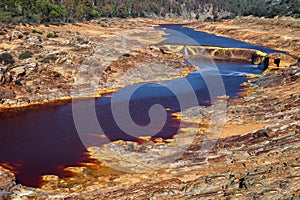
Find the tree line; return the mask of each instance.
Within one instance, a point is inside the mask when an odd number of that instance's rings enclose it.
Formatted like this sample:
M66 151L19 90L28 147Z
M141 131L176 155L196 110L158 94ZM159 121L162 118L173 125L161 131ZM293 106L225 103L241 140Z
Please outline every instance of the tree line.
M279 15L280 16L286 15L295 17L299 17L300 13L300 0L150 0L66 0L0 0L0 22L13 22L17 23L22 22L44 23L67 22L71 22L89 20L101 17L120 17L124 18L129 17L165 17L169 14L172 14L176 16L182 16L186 13L191 13L191 12L199 14L204 11L206 5L210 5L213 6L213 12L217 19L218 12L227 11L231 13L230 17L242 15L248 15L272 17Z

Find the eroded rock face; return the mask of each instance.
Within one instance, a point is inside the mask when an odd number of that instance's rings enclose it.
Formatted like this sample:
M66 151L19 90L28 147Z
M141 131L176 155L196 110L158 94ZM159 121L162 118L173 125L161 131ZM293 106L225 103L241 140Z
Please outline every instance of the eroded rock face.
M168 54L178 54L186 56L201 56L215 58L229 58L245 60L250 61L255 64L256 63L257 63L261 64L264 60L264 59L267 54L263 53L263 52L252 49L232 48L211 47L203 46L199 46L177 45L159 45L157 46L163 53Z
M193 143L183 156L175 162L170 163L166 162L164 167L139 174L133 173L132 174L111 172L111 174L106 176L98 175L100 171L77 170L80 175L72 180L60 180L56 178L47 177L48 182L45 187L58 193L61 192L62 196L72 199L98 199L107 198L126 199L131 198L140 199L157 198L172 199L176 198L191 199L207 198L211 199L232 198L267 198L271 199L282 198L297 198L299 195L299 169L300 169L298 152L299 148L299 138L300 124L296 122L280 122L279 124L268 126L262 129L248 133L219 140L214 147L205 158L199 158L199 152L204 135L198 134ZM150 151L163 152L165 147L172 143L170 141L152 145L148 142L140 147L129 142L120 142L109 145L105 148L113 148L119 151L126 149L135 148L137 152L141 150L144 152ZM132 160L139 159L133 154L127 154L131 157L128 163ZM70 194L63 188L70 187ZM145 164L142 159L140 164ZM182 138L179 134L178 139ZM151 147L142 148L150 145Z

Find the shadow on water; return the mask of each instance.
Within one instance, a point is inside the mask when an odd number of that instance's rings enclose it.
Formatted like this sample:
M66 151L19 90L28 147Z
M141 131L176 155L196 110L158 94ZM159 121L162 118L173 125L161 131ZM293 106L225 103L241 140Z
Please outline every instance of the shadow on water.
M72 104L69 102L59 104L39 106L22 110L0 113L0 164L15 172L18 181L24 185L36 187L41 185L41 175L52 174L62 177L72 176L71 173L64 171L64 168L70 166L81 166L86 162L94 162L88 156L86 148L82 143L76 129L73 118L72 109ZM159 104L167 109L167 120L162 130L157 133L154 137L170 138L177 133L181 121L176 118L172 117L172 114L179 111L197 105L190 105L181 109L175 94L174 94L166 87L175 84L180 85L184 79L189 82L197 96L198 101L198 105L210 106L210 100L209 92L202 76L207 76L213 79L218 74L214 74L210 67L209 61L199 57L189 61L201 67L201 73L192 72L187 77L176 79L162 83L147 83L143 85L135 91L131 98L129 107L131 116L135 123L139 125L144 126L150 122L149 113L149 108L155 104ZM99 133L86 131L85 134L89 141L88 146L96 145L100 145L104 143L101 138L109 139L111 141L123 139L124 140L137 141L137 138L127 134L120 129L114 120L110 105L112 98L108 95L95 100L97 116L100 124L105 134L99 137ZM262 71L257 67L241 61L237 62L230 60L214 60L223 79L227 95L231 98L241 97L237 94L244 89L239 85L247 80L244 75L247 73L258 74ZM190 94L183 90L182 94L188 98ZM155 134L157 130L153 130L149 135ZM121 89L126 90L132 86ZM123 103L122 98L118 102Z

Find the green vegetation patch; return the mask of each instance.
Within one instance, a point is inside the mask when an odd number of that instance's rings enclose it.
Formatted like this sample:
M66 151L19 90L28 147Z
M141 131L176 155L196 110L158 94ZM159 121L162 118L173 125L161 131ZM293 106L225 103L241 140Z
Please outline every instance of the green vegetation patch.
M33 28L32 33L36 33L42 35L44 33L42 32L34 29Z
M120 0L99 1L89 0L82 0L78 1L72 0L37 0L33 1L23 0L2 0L0 3L0 22L17 24L21 22L31 23L29 22L48 24L72 23L78 21L82 21L94 19L100 17L118 17L122 18L131 17L145 17L150 16L165 17L171 15L190 17L187 13L195 13L196 19L200 19L201 14L207 11L207 6L212 4L212 20L219 20L220 13L229 12L229 17L248 15L272 17L277 16L285 16L300 17L300 0L214 0L193 0L189 1L175 0L153 0L149 1L133 0L128 1Z
M34 55L33 54L32 52L27 50L27 51L22 52L19 56L19 59L23 60L24 59L30 58Z
M55 33L49 33L45 36L48 38L58 38L58 35Z

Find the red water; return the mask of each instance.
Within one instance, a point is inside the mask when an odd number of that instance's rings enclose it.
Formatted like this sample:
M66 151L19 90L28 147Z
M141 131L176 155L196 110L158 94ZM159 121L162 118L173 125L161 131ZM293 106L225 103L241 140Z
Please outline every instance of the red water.
M64 103L37 106L32 108L2 113L0 113L0 164L14 172L17 178L17 182L27 186L38 187L43 184L41 177L43 175L57 175L62 178L72 176L73 174L63 169L70 166L81 166L87 162L94 162L88 156L86 148L82 143L75 127L72 114L72 107L69 101ZM90 137L91 145L96 145L101 142L101 138L109 137L111 141L121 139L137 141L137 139L122 132L114 122L109 110L109 106L103 105L100 101L96 106L99 113L98 118L104 129L106 136L95 133L86 133L86 137ZM178 129L179 121L170 115L164 129L159 133L166 138L170 137L176 133Z

